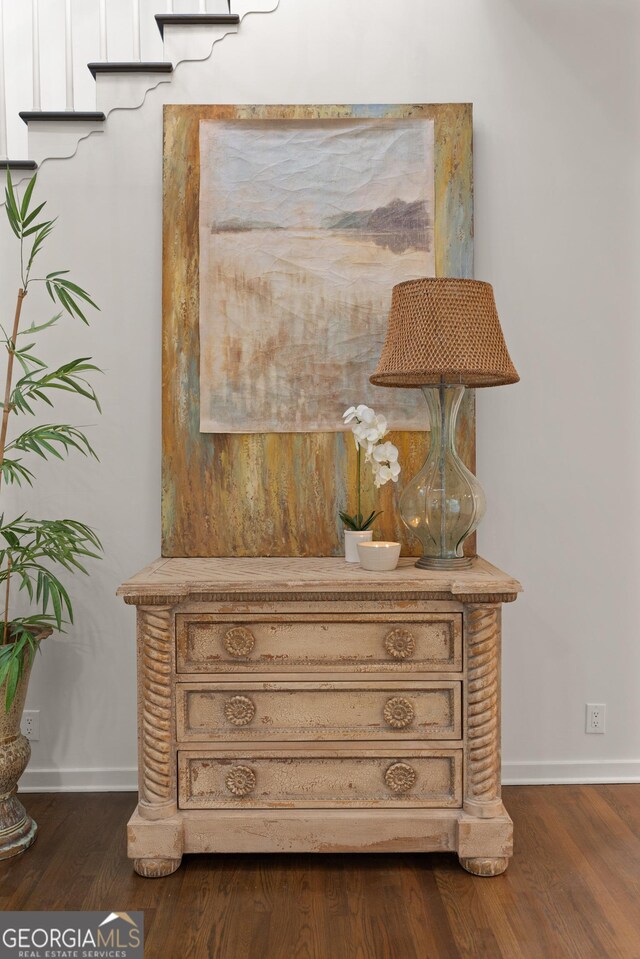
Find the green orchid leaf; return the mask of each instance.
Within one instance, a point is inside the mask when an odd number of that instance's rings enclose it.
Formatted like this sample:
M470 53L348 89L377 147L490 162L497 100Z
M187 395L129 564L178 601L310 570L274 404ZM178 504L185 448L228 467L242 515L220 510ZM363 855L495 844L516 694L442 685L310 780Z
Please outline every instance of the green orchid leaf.
M340 511L339 514L341 520L346 527L351 530L358 530L357 517L353 517L345 512Z
M362 526L361 529L364 530L368 530L374 523L378 516L382 515L382 511L374 511L368 518Z

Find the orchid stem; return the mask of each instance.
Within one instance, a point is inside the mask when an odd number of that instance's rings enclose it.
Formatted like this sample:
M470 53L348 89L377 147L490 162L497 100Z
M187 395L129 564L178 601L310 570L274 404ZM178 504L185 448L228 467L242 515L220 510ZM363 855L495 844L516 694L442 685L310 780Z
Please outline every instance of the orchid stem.
M357 453L357 516L359 529L362 524L361 499L361 448L358 444Z

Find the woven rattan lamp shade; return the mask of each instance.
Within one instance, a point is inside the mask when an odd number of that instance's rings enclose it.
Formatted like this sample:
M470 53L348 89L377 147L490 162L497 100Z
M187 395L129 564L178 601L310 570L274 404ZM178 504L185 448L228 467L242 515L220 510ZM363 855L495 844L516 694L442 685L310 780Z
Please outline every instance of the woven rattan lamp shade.
M516 383L519 379L506 347L495 304L492 287L489 283L467 279L447 278L422 278L401 283L393 287L387 334L377 371L369 378L374 385L412 388L443 383L457 383L470 387L484 387Z

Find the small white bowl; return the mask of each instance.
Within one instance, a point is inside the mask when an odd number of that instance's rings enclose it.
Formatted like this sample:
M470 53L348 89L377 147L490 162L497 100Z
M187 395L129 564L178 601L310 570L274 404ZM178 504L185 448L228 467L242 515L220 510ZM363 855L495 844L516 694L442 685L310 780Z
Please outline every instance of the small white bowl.
M400 554L401 545L399 542L377 541L361 542L357 544L358 553L360 558L360 563L363 568L370 571L390 571L396 568Z

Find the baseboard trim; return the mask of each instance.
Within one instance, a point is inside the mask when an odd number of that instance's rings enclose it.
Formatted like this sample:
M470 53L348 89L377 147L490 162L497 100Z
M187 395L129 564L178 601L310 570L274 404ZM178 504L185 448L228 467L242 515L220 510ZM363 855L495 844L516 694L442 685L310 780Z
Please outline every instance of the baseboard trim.
M640 760L569 760L565 761L530 762L507 762L502 766L503 785L640 783ZM133 768L85 768L47 769L28 768L20 781L19 792L56 792L137 791L137 770Z
M537 762L506 762L502 768L502 780L504 785L568 784L627 783L640 782L640 760L621 759L619 760L568 760Z
M138 787L137 776L137 768L78 768L46 769L28 768L19 782L19 792L75 792L128 791L136 792Z

